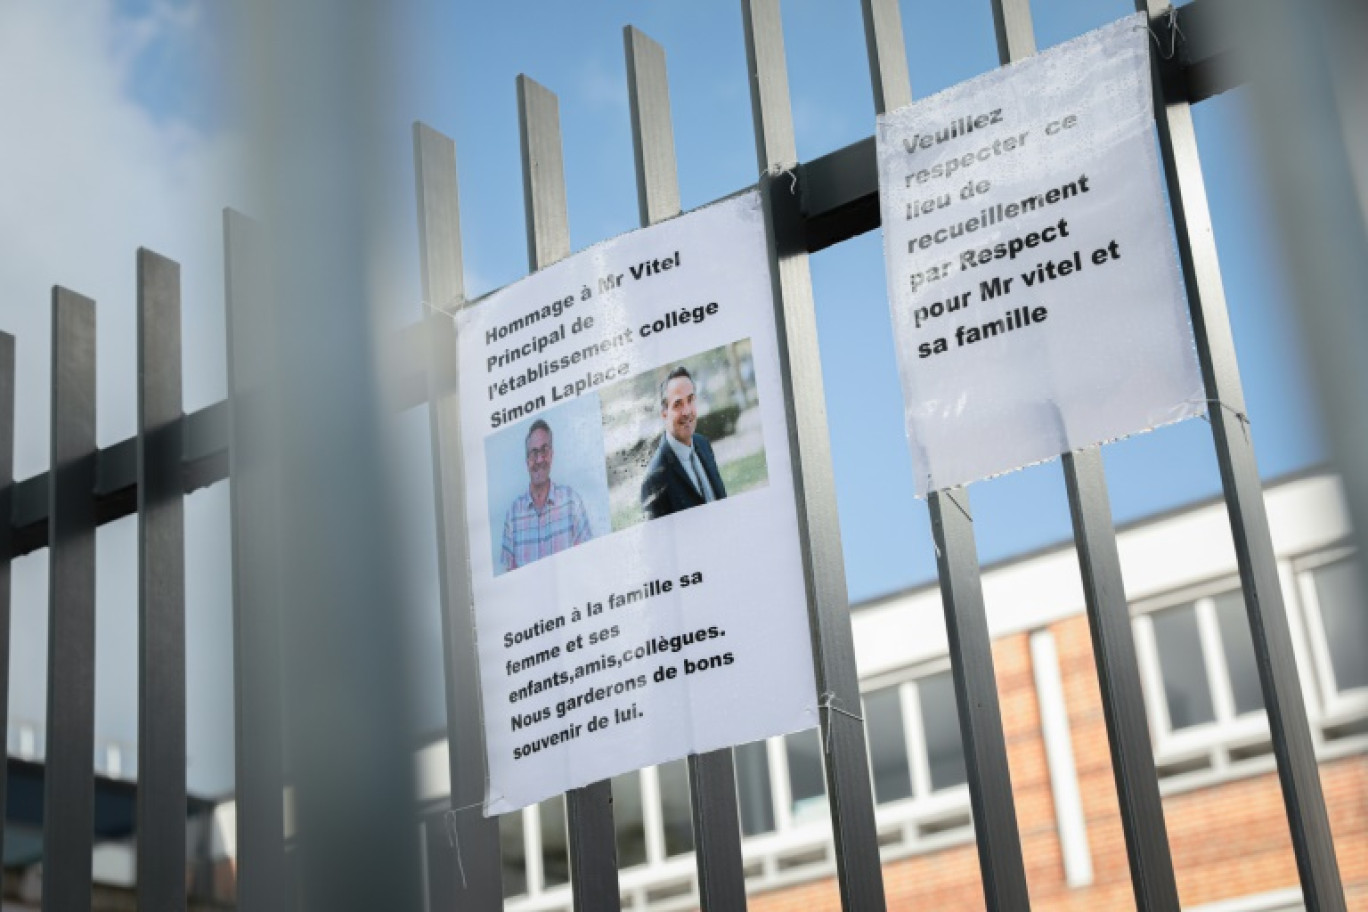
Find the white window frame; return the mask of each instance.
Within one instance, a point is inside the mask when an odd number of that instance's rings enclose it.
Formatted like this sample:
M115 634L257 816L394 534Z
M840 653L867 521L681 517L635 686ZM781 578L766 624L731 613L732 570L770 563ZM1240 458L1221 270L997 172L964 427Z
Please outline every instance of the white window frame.
M887 861L973 841L973 832L968 782L932 792L929 763L917 687L920 680L951 669L947 655L862 682L861 695L896 687L902 714L906 753L913 790L912 797L874 805L883 860ZM766 740L774 830L743 839L743 861L752 874L747 878L750 889L770 890L830 875L836 869L828 814L794 817L785 735ZM919 828L962 820L963 826L954 825L924 836ZM870 767L870 786L873 793L873 771Z
M1138 662L1156 760L1161 769L1161 786L1165 793L1199 787L1235 776L1250 775L1276 768L1271 750L1240 757L1242 749L1267 747L1270 738L1265 710L1235 716L1229 676L1213 599L1241 587L1237 576L1226 576L1132 604L1132 621ZM1342 546L1278 560L1277 568L1314 746L1320 759L1329 759L1368 749L1368 735L1357 733L1327 740L1324 731L1368 718L1368 687L1341 692L1335 684L1324 625L1311 571L1356 554L1352 547ZM1185 605L1194 605L1216 721L1175 732L1171 728L1151 616L1158 611ZM1184 771L1183 765L1199 760L1202 766Z
M900 830L900 837L888 843L883 854L887 858L925 851L972 838L972 826L951 829L932 836L920 835L919 828L939 824L969 814L970 796L967 782L936 790L932 786L928 748L921 708L919 686L923 679L951 671L948 655L899 673L871 680L862 687L862 695L897 687L902 714L905 754L909 764L912 792L908 798L875 804L876 821L881 835ZM874 788L872 764L870 770L871 794Z
M1314 680L1320 700L1322 715L1321 726L1335 726L1354 721L1368 714L1368 688L1362 687L1341 689L1336 680L1326 631L1314 578L1314 571L1341 561L1358 559L1353 548L1344 547L1304 557L1293 563L1297 592L1301 605L1306 638L1313 660Z
M1223 578L1180 594L1142 604L1133 619L1136 650L1156 757L1166 765L1209 755L1217 747L1237 749L1260 744L1270 739L1266 713L1263 709L1236 714L1230 675L1216 612L1215 598L1240 589L1239 579ZM1214 716L1214 721L1176 730L1171 725L1152 615L1166 610L1191 607L1194 611ZM1216 766L1224 765L1227 758L1221 755L1213 760Z
M682 910L694 908L698 902L695 875L696 863L692 852L669 857L665 853L664 820L658 769L654 766L635 771L641 793L646 861L620 870L619 881L624 910ZM505 902L510 912L568 912L572 898L569 883L546 888L544 879L539 802L515 812L522 814L527 891L509 897ZM679 895L648 903L648 893L679 886Z

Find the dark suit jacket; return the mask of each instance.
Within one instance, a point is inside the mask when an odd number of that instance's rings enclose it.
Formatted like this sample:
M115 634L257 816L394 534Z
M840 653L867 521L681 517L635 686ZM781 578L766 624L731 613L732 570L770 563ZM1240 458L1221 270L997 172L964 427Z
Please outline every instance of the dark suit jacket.
M641 490L642 507L648 518L654 519L706 503L703 497L695 488L690 476L662 434L661 442L649 464ZM724 499L726 494L709 441L703 436L694 434L692 444L717 500Z

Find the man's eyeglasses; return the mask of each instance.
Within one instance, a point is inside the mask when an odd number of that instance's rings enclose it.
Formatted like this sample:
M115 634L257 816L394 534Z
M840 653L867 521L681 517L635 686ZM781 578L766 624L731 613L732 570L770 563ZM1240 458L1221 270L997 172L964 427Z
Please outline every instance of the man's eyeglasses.
M529 448L527 451L527 459L530 461L539 458L550 458L552 451L552 445L549 443L540 447Z

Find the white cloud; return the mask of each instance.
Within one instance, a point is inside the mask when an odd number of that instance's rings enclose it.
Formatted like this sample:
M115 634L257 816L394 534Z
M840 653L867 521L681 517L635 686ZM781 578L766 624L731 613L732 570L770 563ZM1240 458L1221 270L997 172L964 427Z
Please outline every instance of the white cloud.
M171 107L152 111L137 98L160 98L160 92L134 92L138 66L154 58L159 79L166 73L167 50L193 54L215 42L203 0L157 3L138 17L122 15L109 0L5 0L0 6L0 329L17 336L16 474L20 479L48 469L51 286L60 284L97 300L99 444L108 445L134 433L136 416L135 251L142 245L182 263L184 393L187 412L223 398L225 385L221 210L226 204L244 208L233 172L240 144L225 131L209 132L201 124L222 118L184 117ZM127 521L101 530L97 600L97 742L122 741L128 768L136 739L136 594L134 524ZM187 607L191 644L192 787L223 788L231 782L231 678L222 659L231 641L225 559L208 579L196 569ZM39 554L15 567L11 720L43 723L46 668L46 559ZM187 546L199 569L206 540L221 544L223 535L192 534ZM205 643L212 643L217 665L204 658Z
M130 94L135 64L160 43L201 39L193 30L205 28L198 4L159 4L137 19L119 16L107 0L13 0L0 5L0 109L5 137L0 155L0 328L16 335L19 365L16 468L19 478L46 470L51 286L58 283L96 299L99 330L99 439L104 446L134 432L134 284L136 247L147 246L182 263L187 406L198 407L222 396L224 371L220 208L230 203L231 169L237 145L227 134L209 135L179 119L141 106Z

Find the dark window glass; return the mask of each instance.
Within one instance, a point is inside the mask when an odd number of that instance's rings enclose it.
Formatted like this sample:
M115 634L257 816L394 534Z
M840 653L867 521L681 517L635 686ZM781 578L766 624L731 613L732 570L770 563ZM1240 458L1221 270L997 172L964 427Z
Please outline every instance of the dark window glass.
M665 853L668 858L692 851L694 846L687 764L683 759L662 765L657 768L664 831Z
M774 831L775 826L768 756L765 741L743 744L734 750L734 757L742 831L746 837Z
M791 796L791 811L794 819L805 818L823 813L826 806L826 797L821 754L821 743L818 730L813 729L785 736L785 748L788 762Z
M1336 687L1341 691L1368 686L1368 604L1358 575L1360 568L1355 562L1347 560L1330 564L1315 570L1313 575L1330 654Z
M1184 605L1153 613L1151 617L1171 727L1174 731L1215 720L1194 605Z
M891 687L869 693L863 698L864 711L876 800L881 804L908 798L913 794L907 754L899 687Z
M499 816L499 835L502 863L503 896L506 898L527 893L523 816L521 810Z
M1264 705L1245 604L1242 593L1238 591L1219 596L1214 600L1226 663L1229 672L1236 713L1241 714L1262 710Z
M624 868L646 863L646 846L640 777L639 773L633 772L616 777L612 781L613 815L619 867Z
M943 672L918 680L917 687L933 791L965 783L967 779L957 708L952 678L950 672Z
M569 883L569 868L565 803L562 795L542 802L538 807L540 822L543 886L547 889Z

